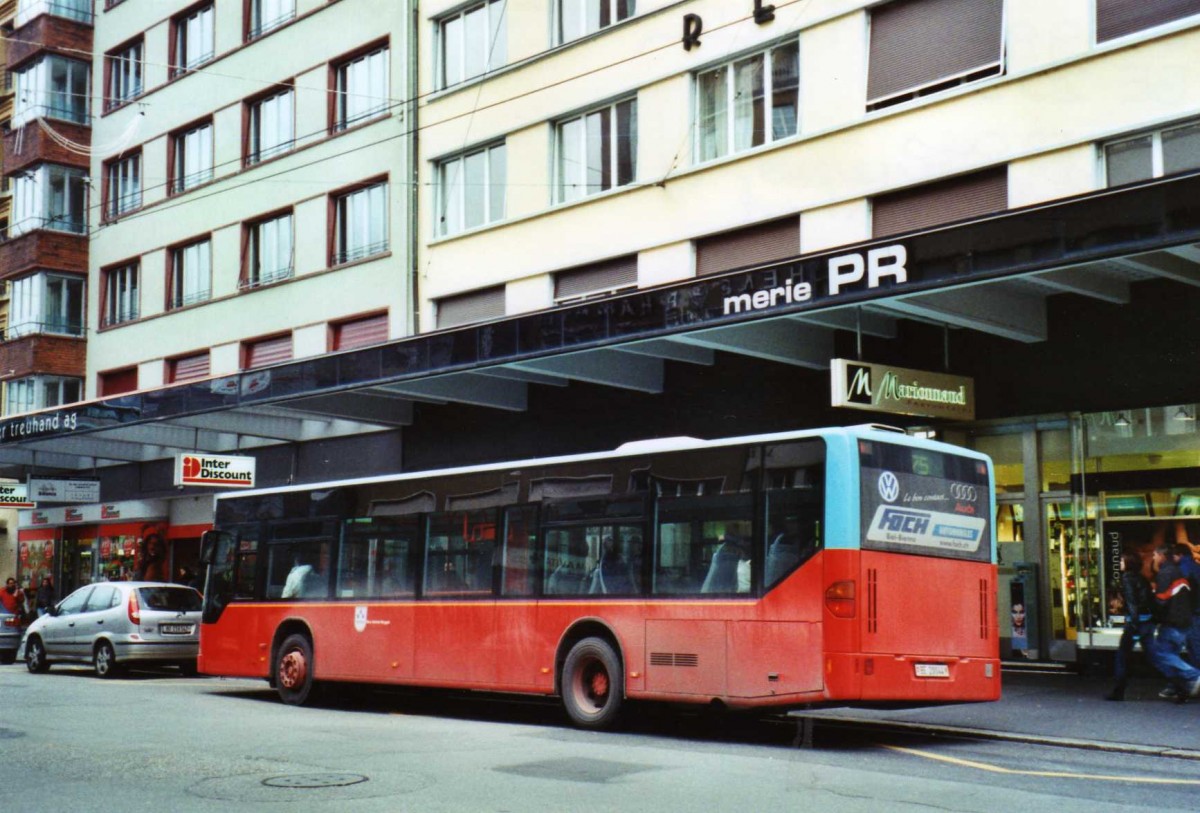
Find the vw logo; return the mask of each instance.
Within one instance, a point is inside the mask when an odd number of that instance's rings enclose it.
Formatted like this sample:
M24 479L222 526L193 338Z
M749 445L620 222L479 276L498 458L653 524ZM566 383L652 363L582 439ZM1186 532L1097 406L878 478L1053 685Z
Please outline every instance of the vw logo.
M951 497L957 500L961 500L973 502L977 499L978 493L975 486L963 483L955 483L950 484L950 493Z
M878 482L878 490L881 497L888 503L894 502L899 497L899 483L897 477L891 471L885 471L880 476Z

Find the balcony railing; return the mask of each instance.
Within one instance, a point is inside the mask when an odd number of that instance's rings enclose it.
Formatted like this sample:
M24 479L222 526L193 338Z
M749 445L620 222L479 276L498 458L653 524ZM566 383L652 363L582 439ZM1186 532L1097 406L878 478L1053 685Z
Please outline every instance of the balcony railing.
M248 39L252 40L294 19L296 14L294 7L273 20L266 20L251 26L248 35Z
M387 252L390 248L387 239L379 242L350 247L334 252L333 264L338 265L351 262Z
M239 289L244 290L250 290L266 286L292 278L294 273L293 267L289 265L285 267L268 271L262 271L253 277L244 279L239 282Z
M172 310L185 307L207 301L211 298L211 290L207 289L185 293L187 294L173 294L168 305L168 309Z
M83 323L66 320L52 320L50 321L25 321L8 325L2 332L2 341L9 341L35 335L54 335L80 337L84 335L85 329Z

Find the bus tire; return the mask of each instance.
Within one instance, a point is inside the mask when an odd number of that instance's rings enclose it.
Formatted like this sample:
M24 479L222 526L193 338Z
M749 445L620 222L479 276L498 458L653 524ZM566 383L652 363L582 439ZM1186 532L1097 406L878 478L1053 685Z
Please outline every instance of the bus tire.
M566 712L576 726L591 729L603 729L612 726L619 714L624 700L623 671L618 657L609 642L597 637L590 637L579 641L570 650L563 664L561 679L561 697Z
M278 651L275 670L276 686L280 698L285 704L299 706L305 704L313 694L314 685L313 674L313 647L307 636L300 634L291 634L284 640Z

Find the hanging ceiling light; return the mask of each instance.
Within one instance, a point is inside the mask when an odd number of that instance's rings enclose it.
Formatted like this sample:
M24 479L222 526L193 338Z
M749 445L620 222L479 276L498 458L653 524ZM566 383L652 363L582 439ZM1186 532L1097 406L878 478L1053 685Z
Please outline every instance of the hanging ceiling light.
M1115 419L1113 425L1117 427L1127 427L1131 425L1131 422L1124 412L1120 412Z
M1188 408L1184 406L1179 406L1173 416L1173 420L1184 422L1192 422L1196 420L1194 412L1188 410Z

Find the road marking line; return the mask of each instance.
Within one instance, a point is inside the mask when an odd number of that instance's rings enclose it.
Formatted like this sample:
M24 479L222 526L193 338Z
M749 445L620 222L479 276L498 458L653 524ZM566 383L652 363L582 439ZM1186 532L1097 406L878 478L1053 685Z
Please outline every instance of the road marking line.
M995 773L1046 778L1060 778L1125 782L1143 784L1200 786L1200 780L1186 779L1173 779L1131 776L1074 773L1058 771L1040 771L1006 768L1001 766L943 755L920 750L884 744L884 748L909 755Z

